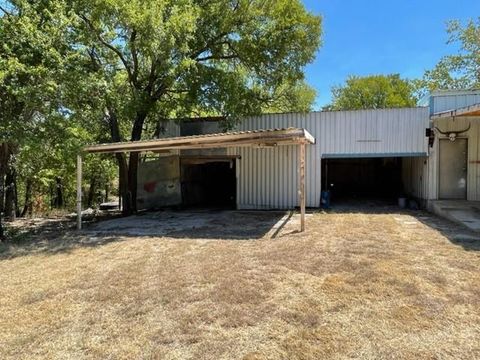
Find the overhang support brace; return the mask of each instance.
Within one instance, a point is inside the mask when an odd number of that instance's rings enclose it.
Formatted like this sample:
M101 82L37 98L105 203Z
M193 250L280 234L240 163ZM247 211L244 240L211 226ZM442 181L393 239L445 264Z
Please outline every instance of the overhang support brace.
M81 231L82 225L82 157L79 153L79 155L77 155L77 195L76 201L77 209L77 229Z
M299 197L301 217L301 232L305 232L305 210L306 206L305 201L305 143L301 143L299 146Z

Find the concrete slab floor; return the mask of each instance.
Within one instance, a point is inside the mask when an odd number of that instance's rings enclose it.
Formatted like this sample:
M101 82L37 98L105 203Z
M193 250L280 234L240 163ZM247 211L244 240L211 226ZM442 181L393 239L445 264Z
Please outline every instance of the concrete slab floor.
M431 208L434 213L440 216L462 225L472 230L480 232L480 202L461 200L437 200L439 201L432 201Z
M286 211L223 211L205 210L189 211L168 211L147 212L123 218L119 218L103 221L86 226L84 231L93 235L102 235L107 234L127 236L149 236L158 237L165 236L177 238L216 239L261 239L281 230L287 222L289 227L300 226L296 214L290 217Z

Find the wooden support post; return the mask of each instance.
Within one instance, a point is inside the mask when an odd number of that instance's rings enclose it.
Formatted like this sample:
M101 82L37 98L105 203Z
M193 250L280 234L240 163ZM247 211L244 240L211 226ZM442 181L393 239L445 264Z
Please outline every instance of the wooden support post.
M81 231L82 225L82 157L81 155L77 155L77 207L77 229Z
M305 143L301 143L299 146L299 197L301 216L301 232L305 232L305 210L306 206L305 195Z

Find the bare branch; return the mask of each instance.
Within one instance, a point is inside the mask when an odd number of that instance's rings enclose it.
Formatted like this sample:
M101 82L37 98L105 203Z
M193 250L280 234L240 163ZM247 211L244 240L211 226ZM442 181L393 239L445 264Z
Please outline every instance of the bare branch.
M195 59L203 53L208 50L217 43L218 40L222 40L221 39L229 34L229 32L225 32L218 34L218 35L209 41L200 49L199 49L191 54L190 53L190 58L193 59Z
M135 88L136 86L136 80L133 76L131 68L128 62L125 58L120 50L108 42L104 40L100 33L97 32L97 31L91 22L87 17L82 14L80 14L80 16L84 21L87 25L95 34L100 43L115 53L118 57L124 66L125 70L126 70L128 75L129 81Z
M166 83L163 83L155 90L151 96L152 100L155 101L160 99L166 92L168 88L165 84Z
M93 48L87 50L87 52L94 67L96 71L99 71L101 67L102 64L100 59L97 53L96 52L94 47L91 47Z
M216 55L206 56L201 58L197 58L196 61L199 62L211 60L220 60L237 59L238 57L238 56L234 54L230 54L228 55L222 55L218 56Z
M129 40L130 48L132 54L133 66L133 76L135 81L137 81L138 73L138 57L136 45L136 39L137 33L135 29L133 29Z
M12 16L12 13L8 11L3 7L0 5L0 11L2 11L5 15L9 17Z
M151 94L156 78L156 68L157 60L154 58L153 57L151 63L150 67L150 71L148 77L148 82L145 88L145 91L149 94Z

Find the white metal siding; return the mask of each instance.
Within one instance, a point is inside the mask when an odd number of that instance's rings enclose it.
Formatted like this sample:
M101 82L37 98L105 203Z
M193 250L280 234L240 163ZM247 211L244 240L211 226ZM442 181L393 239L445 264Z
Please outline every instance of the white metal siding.
M402 180L406 194L415 198L420 199L427 199L428 183L428 157L408 157L402 159Z
M308 207L318 207L321 193L321 157L414 156L426 156L428 148L425 130L429 125L429 108L408 108L399 109L323 112L280 114L271 114L244 119L237 127L238 130L248 130L295 127L306 128L316 139L316 145L306 145L306 201ZM292 208L298 205L297 193L298 183L297 149L294 145L268 149L240 148L229 152L240 154L237 190L237 204L239 208Z
M431 96L430 103L431 108L430 112L431 114L453 110L466 107L472 105L480 103L480 91L473 91L469 92L460 92L456 94L453 93L449 94L434 94Z

